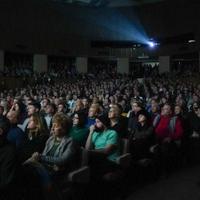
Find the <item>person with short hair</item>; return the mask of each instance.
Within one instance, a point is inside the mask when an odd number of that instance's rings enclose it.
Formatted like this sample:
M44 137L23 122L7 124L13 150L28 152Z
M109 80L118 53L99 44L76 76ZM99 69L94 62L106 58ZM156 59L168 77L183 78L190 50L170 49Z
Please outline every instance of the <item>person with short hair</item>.
M188 136L189 137L188 140L188 160L190 163L200 162L199 156L200 146L200 102L194 102L192 106L192 111L188 113L189 130L188 133L189 133Z
M86 125L89 129L90 126L95 124L95 119L96 117L99 113L99 106L97 105L92 105L94 106L90 106L88 113L87 121L87 125Z
M62 102L60 102L57 107L57 113L61 113L66 114L67 110L66 105Z
M131 136L130 138L131 144L131 152L135 161L146 158L149 158L150 156L150 148L154 143L154 130L153 126L149 123L149 115L146 113L148 112L140 111L138 114L137 125L135 131Z
M26 139L26 135L25 134L17 125L19 121L19 113L16 111L12 110L7 113L7 117L9 120L11 125L9 130L7 134L7 139L17 147L21 147L20 146L24 141Z
M47 107L50 103L50 100L49 99L45 97L44 99L43 97L43 99L40 104L41 104L41 106L40 113L45 114Z
M82 98L83 107L83 111L86 115L88 113L89 109L89 102L87 98L85 97Z
M50 132L52 125L52 121L53 117L55 114L57 109L55 104L54 103L51 103L47 104L45 111L45 117L44 118L46 121L47 126Z
M30 116L35 113L39 113L40 111L41 106L40 103L33 101L31 101L27 106L27 117L24 121L23 124L18 124L18 127L22 129L22 132L23 130L26 134L27 130L27 126L29 121Z
M129 111L128 120L128 130L130 133L135 131L137 124L138 113L143 110L144 110L143 105L141 102L135 99L134 98L131 102L131 108L132 106L130 113Z
M114 104L110 107L110 108L108 112L108 117L110 121L110 125L109 128L116 131L117 132L119 137L121 138L125 138L127 135L127 127L128 123L127 118L121 115L121 110L119 106L120 105Z
M154 124L156 136L159 142L169 142L181 139L183 132L183 130L181 122L179 118L176 118L173 130L169 127L170 125L170 120L171 120L173 116L172 109L171 105L166 103L162 108L161 115L156 117L153 122Z
M95 125L90 126L90 131L85 147L89 152L90 154L90 162L92 174L93 178L101 179L106 173L115 171L115 170L119 168L117 167L116 160L119 155L119 139L118 135L115 131L108 128L109 126L109 120L107 116L108 115L100 115L96 117L96 120Z

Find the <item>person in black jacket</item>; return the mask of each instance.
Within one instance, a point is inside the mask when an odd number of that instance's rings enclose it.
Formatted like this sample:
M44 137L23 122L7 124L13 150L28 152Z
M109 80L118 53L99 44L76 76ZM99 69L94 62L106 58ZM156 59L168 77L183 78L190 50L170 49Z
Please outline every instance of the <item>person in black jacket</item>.
M9 129L10 124L8 119L4 117L0 117L0 199L12 199L12 195L14 194L14 189L13 191L14 186L14 182L16 173L16 161L15 150L16 152L14 145L10 144L7 140L7 133ZM11 193L9 192L12 191Z
M134 160L139 160L144 158L148 158L150 153L150 148L152 144L153 146L154 141L153 126L149 125L149 117L145 111L139 111L138 114L137 123L136 128L134 132L132 132L131 139L131 151L134 156Z
M140 115L138 115L140 111L144 111L145 113L144 107L143 109L143 104L139 101L138 101L135 99L134 98L131 102L131 106L132 108L130 112L129 111L127 118L128 116L128 129L129 133L133 133L137 127L137 123L138 117Z
M125 117L121 115L121 109L120 105L116 104L113 104L110 108L108 113L108 117L110 122L110 126L108 127L112 130L115 130L120 138L124 138L127 137L128 130L127 129L128 123L128 119Z
M49 136L49 133L46 124L42 118L38 113L33 113L29 119L29 120L27 128L27 138L20 146L18 153L19 162L22 163L26 160L31 157L31 156L34 152L38 152L40 153L44 150L45 144Z
M188 159L189 163L195 163L200 162L199 156L200 146L200 103L195 102L193 105L193 110L188 114L189 128L189 144L188 155L189 153Z

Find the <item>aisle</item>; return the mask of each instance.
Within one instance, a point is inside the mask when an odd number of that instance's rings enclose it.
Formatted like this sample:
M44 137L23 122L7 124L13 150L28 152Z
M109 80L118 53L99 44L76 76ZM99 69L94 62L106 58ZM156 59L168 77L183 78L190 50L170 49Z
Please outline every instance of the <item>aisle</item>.
M176 173L172 175L167 179L160 180L154 183L148 184L148 185L134 191L126 200L200 200L200 166L195 166L197 167L192 167L183 169L179 172L176 172Z

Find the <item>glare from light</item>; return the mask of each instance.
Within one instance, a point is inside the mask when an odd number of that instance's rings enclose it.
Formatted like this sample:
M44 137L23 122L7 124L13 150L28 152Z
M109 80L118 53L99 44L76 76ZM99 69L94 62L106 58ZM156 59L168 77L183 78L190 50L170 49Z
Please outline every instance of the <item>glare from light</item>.
M188 39L188 43L193 43L197 42L193 39L189 40Z
M148 42L149 47L153 48L157 45L155 43L150 41L151 42Z

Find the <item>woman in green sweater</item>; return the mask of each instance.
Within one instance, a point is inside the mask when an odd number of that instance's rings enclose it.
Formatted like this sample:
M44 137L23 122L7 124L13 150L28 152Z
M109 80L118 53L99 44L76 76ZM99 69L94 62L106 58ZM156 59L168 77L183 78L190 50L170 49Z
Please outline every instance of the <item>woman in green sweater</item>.
M80 146L85 146L85 145L89 131L87 127L86 126L86 122L87 118L83 112L76 112L75 114L74 112L73 119L73 126L70 131L70 135L73 139L74 140L78 143L79 143Z

